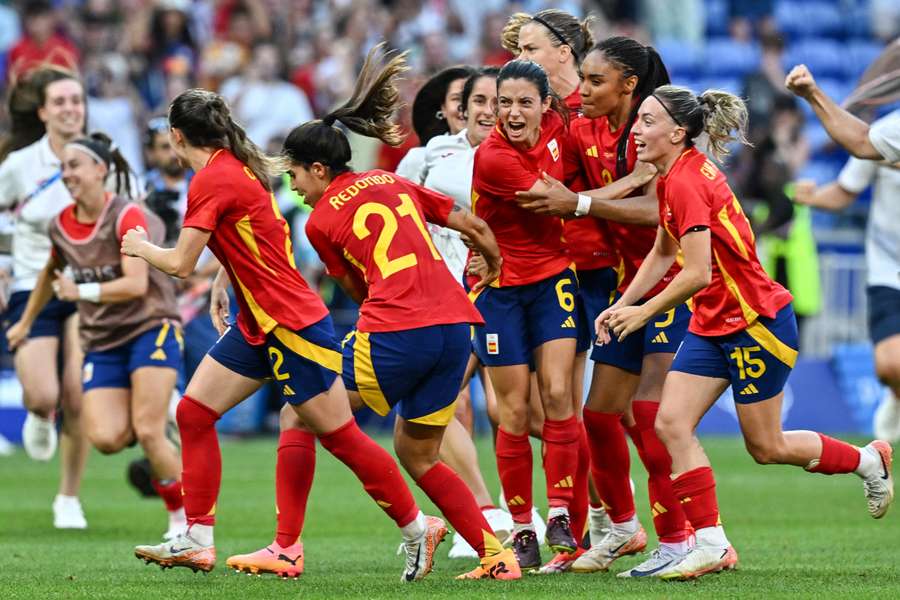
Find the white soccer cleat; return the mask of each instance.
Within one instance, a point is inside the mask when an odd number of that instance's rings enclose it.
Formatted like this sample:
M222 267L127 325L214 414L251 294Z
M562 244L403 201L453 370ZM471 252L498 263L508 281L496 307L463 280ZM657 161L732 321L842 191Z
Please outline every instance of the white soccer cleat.
M497 538L505 547L511 544L512 540L514 525L511 515L506 511L499 508L491 508L481 511Z
M54 520L54 527L58 529L87 529L87 524L80 501L77 497L71 496L57 495L54 500L53 504Z
M479 558L477 553L465 539L458 532L454 532L452 539L452 544L448 554L448 558Z
M209 572L214 568L216 561L216 551L214 546L204 546L192 538L188 532L176 536L173 540L156 545L143 545L135 547L134 553L137 558L148 564L152 563L158 565L162 568L185 567L195 572L200 571Z
M893 393L890 389L886 389L881 401L875 413L873 421L873 429L876 438L892 443L900 442L900 403Z
M446 526L443 520L437 517L426 516L426 526L422 534L416 540L404 542L404 548L406 552L406 564L401 579L402 583L421 580L432 570L435 550L447 534Z
M612 563L619 558L644 551L647 544L647 536L644 527L640 526L634 534L620 534L613 529L598 542L594 544L575 561L571 568L572 572L586 573L606 571Z
M695 579L707 574L735 569L738 561L737 553L732 546L723 547L698 545L692 548L680 561L658 572L657 577L666 580L686 580Z
M32 460L49 461L55 453L58 442L58 437L54 420L43 418L33 413L28 412L22 431L23 445L26 452Z
M649 558L641 563L625 571L618 573L617 577L622 578L633 578L658 576L658 574L668 567L672 566L681 560L686 556L686 552L682 553L676 551L669 546L660 546L652 551Z
M874 454L881 466L872 474L863 480L865 496L867 500L868 510L872 517L878 519L883 517L887 512L893 500L894 494L892 472L892 448L886 441L876 440L864 447L859 451Z

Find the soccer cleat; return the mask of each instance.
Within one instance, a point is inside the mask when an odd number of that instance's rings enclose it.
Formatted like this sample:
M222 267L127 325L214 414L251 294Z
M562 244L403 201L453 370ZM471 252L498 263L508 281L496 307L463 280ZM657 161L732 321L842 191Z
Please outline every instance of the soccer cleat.
M880 461L882 467L871 475L863 480L865 495L867 501L869 514L876 519L882 518L887 512L893 500L894 494L892 472L892 448L886 441L877 440L860 449L860 452L874 453Z
M552 574L563 573L569 571L574 562L586 551L580 547L572 553L560 552L554 555L552 559L538 570L538 574Z
M238 572L246 572L250 574L259 574L268 573L277 575L284 578L299 577L303 572L304 566L303 546L301 540L288 547L282 547L274 540L269 546L249 554L231 556L226 561L226 566Z
M520 579L522 574L514 552L510 549L506 549L501 552L491 556L487 556L481 559L481 564L473 570L455 577L459 580L480 579L511 580Z
M524 529L514 534L512 547L519 566L522 571L531 571L541 568L541 559L538 539L535 531L531 529Z
M697 545L689 551L681 560L657 573L658 577L664 580L686 580L695 579L707 574L735 569L738 561L737 553L731 545L725 548L720 547Z
M545 542L552 552L558 553L563 552L570 553L575 551L579 547L571 530L570 518L566 513L549 519L547 523L547 527L545 535Z
M214 546L204 546L198 543L186 532L177 536L174 540L156 545L143 545L135 547L134 553L137 558L148 564L152 563L157 564L163 569L177 567L186 567L195 572L200 571L209 572L214 568L216 561L216 552Z
M638 531L630 535L617 534L614 528L597 543L593 545L576 560L570 569L574 572L585 573L606 571L615 560L624 556L640 553L647 547L647 536L643 527L639 526Z
M57 495L54 500L53 504L54 520L54 527L58 529L87 529L87 523L78 497L72 496Z
M58 436L53 418L46 419L28 411L22 430L22 437L24 449L31 459L41 461L49 461L55 453L58 442Z
M478 554L464 538L457 532L453 533L451 547L448 553L448 558L478 558Z
M677 552L669 546L659 546L651 552L650 557L641 563L625 571L618 573L617 577L626 578L650 577L655 576L668 567L673 565L682 559L687 554Z
M401 582L419 581L432 571L435 550L447 534L447 529L443 520L437 517L430 516L426 518L426 527L424 532L417 540L405 542L404 547L407 555L405 568L401 578Z
M511 545L514 525L511 515L507 512L499 508L489 508L483 510L482 513L499 541L505 546Z
M890 443L895 443L900 441L900 400L898 400L890 389L886 389L882 399L875 413L873 423L873 427L876 438L888 441Z

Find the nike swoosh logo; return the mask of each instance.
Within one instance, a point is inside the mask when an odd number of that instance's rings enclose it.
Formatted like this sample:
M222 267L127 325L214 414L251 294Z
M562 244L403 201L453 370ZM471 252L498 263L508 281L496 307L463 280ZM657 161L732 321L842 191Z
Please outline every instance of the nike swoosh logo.
M173 554L179 553L190 549L192 547L176 548L173 546L169 548L169 552Z
M643 571L639 571L636 569L632 569L633 576L648 576L658 572L672 564L671 560L658 567L649 570Z
M889 475L886 462L880 452L879 453L879 458L880 458L884 474L880 478L884 480L889 480Z
M416 566L414 570L410 573L406 573L406 581L414 581L416 575L418 571L418 566L421 555L421 544L417 550L416 561Z

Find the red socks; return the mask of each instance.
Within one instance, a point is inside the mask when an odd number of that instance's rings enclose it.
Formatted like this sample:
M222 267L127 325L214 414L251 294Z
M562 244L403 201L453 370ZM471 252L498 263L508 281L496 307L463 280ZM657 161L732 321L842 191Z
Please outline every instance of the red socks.
M574 415L566 420L545 420L542 433L545 450L543 464L546 480L548 503L549 507L568 507L572 502L578 458L578 450L580 425Z
M672 485L673 491L680 501L688 520L695 530L716 526L720 524L713 472L710 467L700 467L684 473L673 480Z
M590 452L584 424L580 421L577 425L578 437L578 443L576 469L574 480L573 499L569 506L569 512L572 531L577 541L581 542L585 532L588 514L588 503L589 499L588 486L588 481L590 465Z
M672 488L671 477L671 458L667 450L656 434L654 423L660 404L656 402L635 400L632 405L636 424L632 435L638 448L639 454L648 472L648 489L655 530L661 542L674 543L685 541L689 534L686 527L686 518L681 505Z
M401 474L397 464L387 452L359 429L352 417L347 423L334 431L318 436L322 446L352 470L363 484L365 490L388 515L401 527L410 523L417 515L419 510L406 483Z
M184 506L181 483L177 480L169 480L169 482L164 484L160 480L152 479L151 484L163 501L166 507L167 511L171 512L180 509Z
M220 415L209 407L185 395L179 403L176 412L176 420L180 431L182 444L182 484L184 492L184 506L188 525L214 525L216 502L221 480L221 457L215 425Z
M591 471L597 490L607 507L607 512L612 522L619 523L629 520L635 515L634 497L631 491L629 475L630 467L630 456L620 415L593 411L585 408L583 412L585 428L587 432L591 455Z
M847 443L819 433L822 445L822 452L817 464L807 468L808 471L827 475L853 472L859 465L860 458L859 449Z
M307 431L296 429L287 429L280 434L276 465L276 506L277 518L276 541L281 547L288 547L296 543L302 531L307 503L313 480L315 469L315 435Z
M482 559L486 552L491 555L501 552L502 547L480 510L471 491L457 474L442 462L438 462L417 481L418 485L435 504L453 527L476 551Z
M532 450L528 434L514 435L506 432L502 428L498 428L495 449L499 477L507 505L514 522L523 523L530 523L532 519L532 477L533 461Z

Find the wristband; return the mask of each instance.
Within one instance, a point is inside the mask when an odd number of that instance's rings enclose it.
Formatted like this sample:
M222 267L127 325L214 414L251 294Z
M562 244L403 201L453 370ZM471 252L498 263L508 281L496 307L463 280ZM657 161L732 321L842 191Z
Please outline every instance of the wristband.
M589 213L591 206L592 200L590 196L579 194L578 197L577 206L574 213L576 217L581 217Z
M97 282L91 283L83 283L77 285L79 300L88 301L88 302L99 303L101 294L101 284Z

